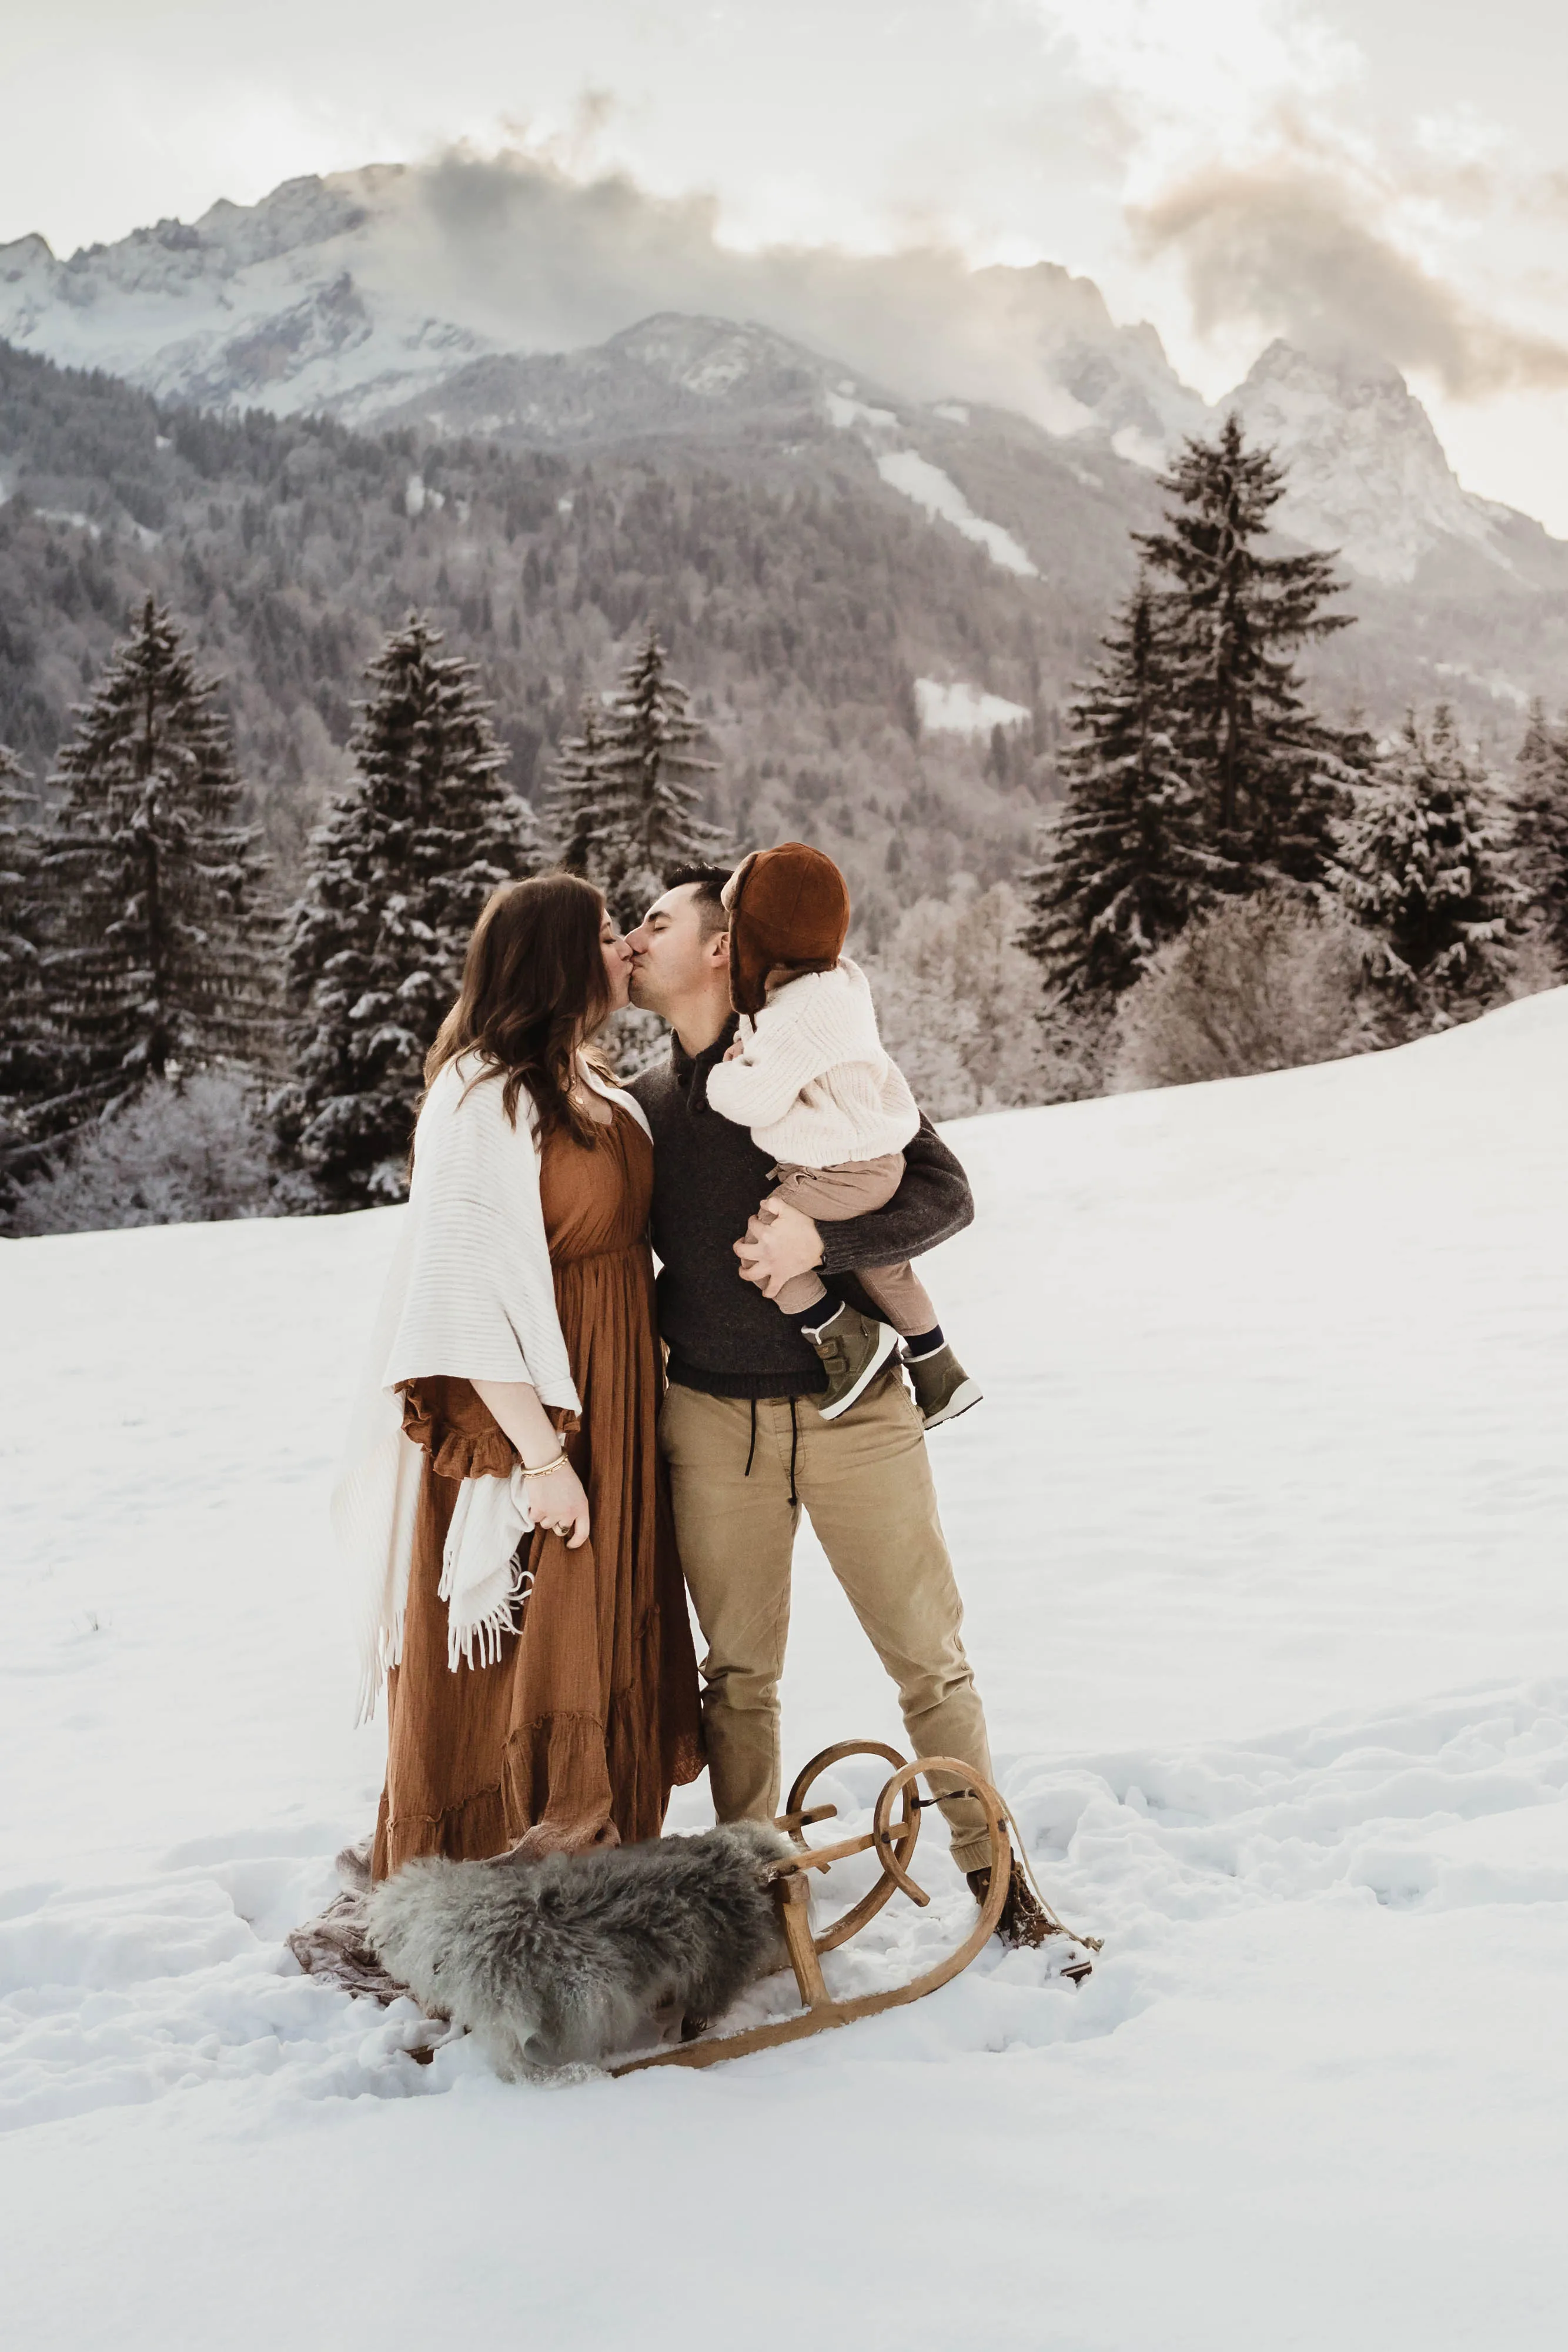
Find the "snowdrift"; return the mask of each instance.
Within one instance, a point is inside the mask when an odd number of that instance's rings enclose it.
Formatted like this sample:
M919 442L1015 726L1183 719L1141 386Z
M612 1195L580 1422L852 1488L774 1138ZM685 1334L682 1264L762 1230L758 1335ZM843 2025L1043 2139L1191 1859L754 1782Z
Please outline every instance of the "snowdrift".
M1568 990L1396 1054L1271 1077L973 1120L949 1130L975 1179L980 1218L932 1266L934 1293L989 1398L933 1444L1002 1784L1065 1916L1109 1937L1093 1979L1074 1995L1032 1955L997 1951L923 2006L713 2074L507 2090L456 2047L414 2065L412 2015L359 2004L298 1974L280 1940L328 1892L329 1853L370 1822L380 1735L350 1730L351 1675L323 1515L330 1468L397 1215L66 1237L0 1249L4 1844L0 1844L0 2117L13 2341L110 2347L422 2346L453 2321L535 2347L678 2344L718 2323L770 2349L815 2325L865 2347L995 2341L1123 2352L1307 2345L1555 2344L1568 2272L1559 2210L1568 2102L1560 1994L1568 1950ZM851 1732L899 1738L890 1695L818 1555L802 1547L786 1699L787 1761ZM847 1989L912 1974L966 1899L933 1868L936 1918L893 1906L881 1942L838 1956ZM680 1794L674 1827L705 1819L703 1787Z

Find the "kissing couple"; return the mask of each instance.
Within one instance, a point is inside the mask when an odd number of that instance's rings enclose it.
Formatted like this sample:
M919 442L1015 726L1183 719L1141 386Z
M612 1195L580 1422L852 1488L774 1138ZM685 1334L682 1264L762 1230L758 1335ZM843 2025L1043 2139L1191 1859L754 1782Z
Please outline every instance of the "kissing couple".
M986 1721L961 1638L961 1605L936 1507L925 1433L979 1401L910 1264L971 1221L967 1181L882 1047L866 979L844 954L849 896L836 866L817 850L789 843L726 868L680 868L630 937L620 936L596 887L554 874L498 887L475 926L459 993L430 1051L414 1139L411 1191L333 1516L355 1579L364 1717L387 1688L388 1758L370 1868L378 1882L417 1855L538 1857L659 1836L672 1789L708 1769L716 1820L771 1822L780 1801L779 1707L794 1541L802 1508L897 1694L914 1754L954 1756L991 1780ZM612 1013L631 1003L670 1023L670 1054L622 1088L595 1041ZM953 1780L940 1800L956 1864L984 1902L990 1843L981 1806ZM1040 1942L1046 1925L1016 1859L1000 1932L1011 1942ZM698 1680L686 1593L706 1645Z

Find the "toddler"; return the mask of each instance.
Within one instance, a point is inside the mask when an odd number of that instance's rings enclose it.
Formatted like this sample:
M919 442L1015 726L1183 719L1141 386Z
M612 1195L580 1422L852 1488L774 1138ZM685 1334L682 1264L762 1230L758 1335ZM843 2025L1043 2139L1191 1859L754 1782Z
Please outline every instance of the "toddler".
M841 955L850 917L844 879L831 858L793 842L747 857L722 893L730 919L731 992L741 1020L735 1045L708 1076L707 1100L714 1111L749 1129L758 1146L775 1160L776 1199L820 1222L852 1218L884 1205L902 1181L904 1147L919 1129L919 1113L906 1081L882 1047L869 986L857 965ZM776 1301L821 1358L829 1377L827 1391L815 1399L824 1420L847 1412L894 1354L900 1338L925 1427L952 1419L980 1400L981 1392L946 1342L931 1299L908 1262L854 1273L885 1320L881 1322L831 1297L815 1272L790 1278Z

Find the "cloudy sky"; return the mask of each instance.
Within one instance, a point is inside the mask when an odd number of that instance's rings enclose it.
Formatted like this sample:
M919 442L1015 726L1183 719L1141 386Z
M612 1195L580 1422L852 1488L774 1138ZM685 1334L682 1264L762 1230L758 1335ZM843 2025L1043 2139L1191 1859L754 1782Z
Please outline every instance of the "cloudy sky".
M834 244L863 251L945 243L980 261L1051 258L1095 278L1120 319L1151 318L1182 373L1211 397L1228 388L1271 333L1370 343L1404 368L1430 407L1466 484L1568 528L1568 12L1552 0L0 0L0 240L40 230L60 253L168 215L191 219L219 195L250 202L289 175L424 156L454 142L528 144L584 176L620 168L664 195L711 191L734 244Z

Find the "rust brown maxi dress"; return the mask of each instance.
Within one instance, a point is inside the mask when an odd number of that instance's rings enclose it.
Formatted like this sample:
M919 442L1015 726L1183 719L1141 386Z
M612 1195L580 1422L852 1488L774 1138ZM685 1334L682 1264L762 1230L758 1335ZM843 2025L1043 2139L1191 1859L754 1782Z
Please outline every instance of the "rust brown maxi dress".
M552 1412L591 1503L591 1538L574 1552L556 1535L535 1529L528 1558L536 1578L519 1633L505 1637L496 1664L449 1670L445 1603L438 1596L444 1541L464 1477L508 1474L516 1458L509 1442L466 1381L443 1377L406 1384L403 1426L424 1452L401 1664L388 1674L388 1759L371 1866L379 1881L418 1854L484 1859L516 1846L535 1854L658 1835L672 1789L702 1770L697 1673L654 1424L664 1388L647 1237L653 1147L621 1104L591 1149L564 1132L545 1139L540 1168L541 1198L559 1319L582 1409L580 1422Z

